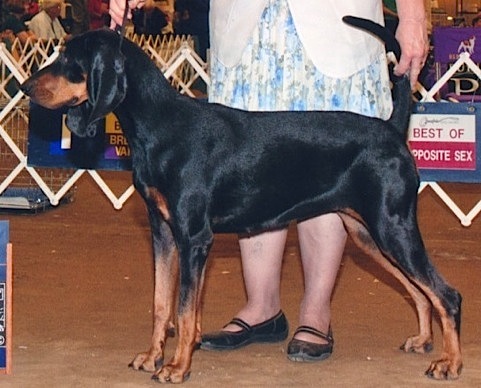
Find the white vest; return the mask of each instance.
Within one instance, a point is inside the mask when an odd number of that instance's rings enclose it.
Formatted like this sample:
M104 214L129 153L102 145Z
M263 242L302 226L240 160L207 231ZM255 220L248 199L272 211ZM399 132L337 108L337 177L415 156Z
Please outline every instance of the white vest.
M342 16L351 15L365 18L383 24L382 2L378 0L287 0L300 39L309 57L321 72L331 77L340 78L347 77L364 68L376 60L383 51L383 43L368 33L342 23ZM242 54L268 3L268 0L211 0L210 16L211 54L216 56L221 63L228 67L234 66L240 61Z

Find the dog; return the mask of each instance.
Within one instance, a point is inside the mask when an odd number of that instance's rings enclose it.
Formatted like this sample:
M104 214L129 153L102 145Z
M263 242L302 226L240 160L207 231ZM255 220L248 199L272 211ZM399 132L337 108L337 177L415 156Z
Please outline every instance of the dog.
M107 29L88 32L71 39L54 62L33 75L21 85L21 89L33 102L51 109L68 106L67 127L78 136L95 136L98 121L110 112L115 113L131 148L134 185L145 201L151 227L155 276L153 333L149 350L136 355L130 365L133 369L153 372L153 378L161 382L181 383L189 376L193 351L201 339L201 295L207 258L215 233L253 233L287 227L290 222L333 212L339 214L352 239L404 285L415 303L419 322L419 333L407 339L402 347L405 352L424 353L432 349L431 311L434 305L442 324L443 348L441 357L430 364L425 374L436 379L456 379L462 367L460 343L461 295L444 281L428 258L417 223L417 194L419 179L413 158L406 144L412 97L409 82L405 76L395 84L393 116L387 121L346 112L248 112L192 99L175 91L156 66L138 46ZM178 342L173 358L164 362L164 347L172 326L177 284L178 288L177 324Z
M461 41L458 47L458 53L462 53L466 52L471 55L474 53L475 43L476 38L477 37L473 36L468 39Z

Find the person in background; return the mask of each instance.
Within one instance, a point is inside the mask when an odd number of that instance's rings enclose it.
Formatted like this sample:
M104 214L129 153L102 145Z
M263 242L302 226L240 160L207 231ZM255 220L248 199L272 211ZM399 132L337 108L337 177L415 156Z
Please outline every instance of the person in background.
M109 28L113 30L117 30L123 26L124 20L124 13L126 5L125 0L109 0L108 10L110 18L110 23ZM132 19L132 11L139 8L142 8L145 3L145 0L131 0L126 3L128 4L127 19L130 20Z
M66 0L66 4L70 4L71 12L71 23L70 34L75 35L80 34L89 30L90 25L88 7L88 0Z
M39 5L37 1L35 0L24 1L24 7L25 11L22 20L25 22L29 21L34 16L39 12Z
M344 24L340 18L345 15L353 15L383 23L382 0L329 0L308 2L299 0L212 0L210 6L211 82L209 93L209 101L246 110L346 110L386 119L391 115L392 107L386 56L383 43L367 33ZM287 347L287 357L294 361L319 361L331 356L334 341L331 329L331 296L342 257L347 236L342 222L337 214L333 213L298 222L297 226L304 277L304 295L301 303L297 329ZM240 237L242 266L248 303L240 309L233 320L220 331L204 334L200 346L203 350L232 350L252 343L281 341L288 337L288 322L281 309L280 292L281 265L287 230L277 230L255 235ZM402 56L394 71L397 75L409 74L413 88L427 55L428 45L424 0L397 0L399 23L396 35L402 49Z
M108 10L108 3L103 0L88 0L88 7L90 24L89 27L91 31L97 29L102 28L108 25L108 17L109 19Z
M133 11L132 21L134 25L134 33L139 35L156 36L163 34L163 30L168 24L167 15L163 11L158 8L153 0L146 0L144 6Z
M176 35L192 35L196 41L197 50L201 58L206 62L206 57L209 46L209 0L175 0L174 31Z
M453 20L453 27L462 28L467 27L466 19L463 17L455 17Z
M476 27L477 28L481 27L481 16L479 15L475 17L472 20L472 27Z
M18 38L22 44L25 44L29 38L35 40L36 38L35 34L31 31L30 32L24 22L25 10L23 1L15 0L7 1L6 8L7 12L1 25L0 32L2 32L3 40L12 45L14 39Z
M31 19L28 28L40 39L65 39L69 37L65 30L60 21L60 16L62 4L63 4L61 0L44 0L41 4L41 11Z

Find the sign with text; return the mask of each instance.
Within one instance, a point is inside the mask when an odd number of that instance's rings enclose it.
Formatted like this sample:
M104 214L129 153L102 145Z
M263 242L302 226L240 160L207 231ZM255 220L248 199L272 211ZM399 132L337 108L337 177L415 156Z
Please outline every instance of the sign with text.
M481 182L481 168L479 159L481 130L479 126L481 115L481 104L453 103L418 103L414 109L414 113L411 117L408 136L409 144L419 170L421 179L426 181Z
M434 40L434 60L439 67L436 71L433 67L433 73L439 72L443 74L457 61L462 53L467 53L471 59L479 66L481 62L481 28L470 28L436 27L433 34ZM448 82L442 87L440 91L443 98L466 102L481 102L481 92L479 79L467 64L462 64L450 78Z
M433 32L434 50L434 58L435 62L444 63L449 63L454 62L458 59L460 54L465 52L469 54L471 59L475 62L481 62L481 50L478 48L481 47L481 29L474 27L459 28L447 27L436 27Z
M409 131L409 139L412 152L416 160L418 168L439 169L476 170L476 117L471 115L421 114L414 114L411 119Z
M12 293L11 250L11 246L9 243L9 225L8 221L0 221L0 373L4 373L9 374L11 370L11 359L12 341L11 337L12 315L11 317L12 310L11 306L12 302L11 291Z
M126 158L130 158L130 149L126 138L123 133L118 120L115 115L111 113L105 119L105 140L106 148L104 154L105 159L112 160L118 160Z

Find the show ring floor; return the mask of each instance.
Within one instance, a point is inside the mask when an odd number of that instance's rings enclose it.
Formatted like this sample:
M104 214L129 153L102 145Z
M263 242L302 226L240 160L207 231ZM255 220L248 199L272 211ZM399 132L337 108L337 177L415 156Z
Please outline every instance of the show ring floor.
M13 375L0 377L1 387L158 387L148 373L134 371L126 367L135 354L148 349L152 325L152 300L153 284L150 234L144 205L137 194L127 202L121 211L115 210L92 181L85 175L80 181L74 202L37 215L0 215L0 219L9 219L14 261ZM463 295L462 342L464 369L460 379L452 382L435 382L423 376L430 362L441 355L440 324L434 323L434 351L428 355L405 354L398 349L407 336L417 333L417 319L411 302L400 285L350 243L347 247L332 303L335 349L331 359L315 364L301 364L288 361L285 352L286 343L257 345L226 353L199 351L194 354L191 377L185 386L200 387L278 387L284 386L323 387L481 387L481 216L477 217L470 228L464 228L429 188L419 198L419 220L427 248L438 269ZM244 302L244 295L236 235L217 235L210 257L204 296L203 329L207 331L217 330L231 319ZM299 302L302 295L302 277L295 229L291 227L285 252L282 285L282 303L293 333L296 326ZM463 210L471 209L481 196L481 185L451 184L443 186ZM129 183L129 175L116 173L110 179L124 189ZM175 338L167 344L167 358L173 354Z

